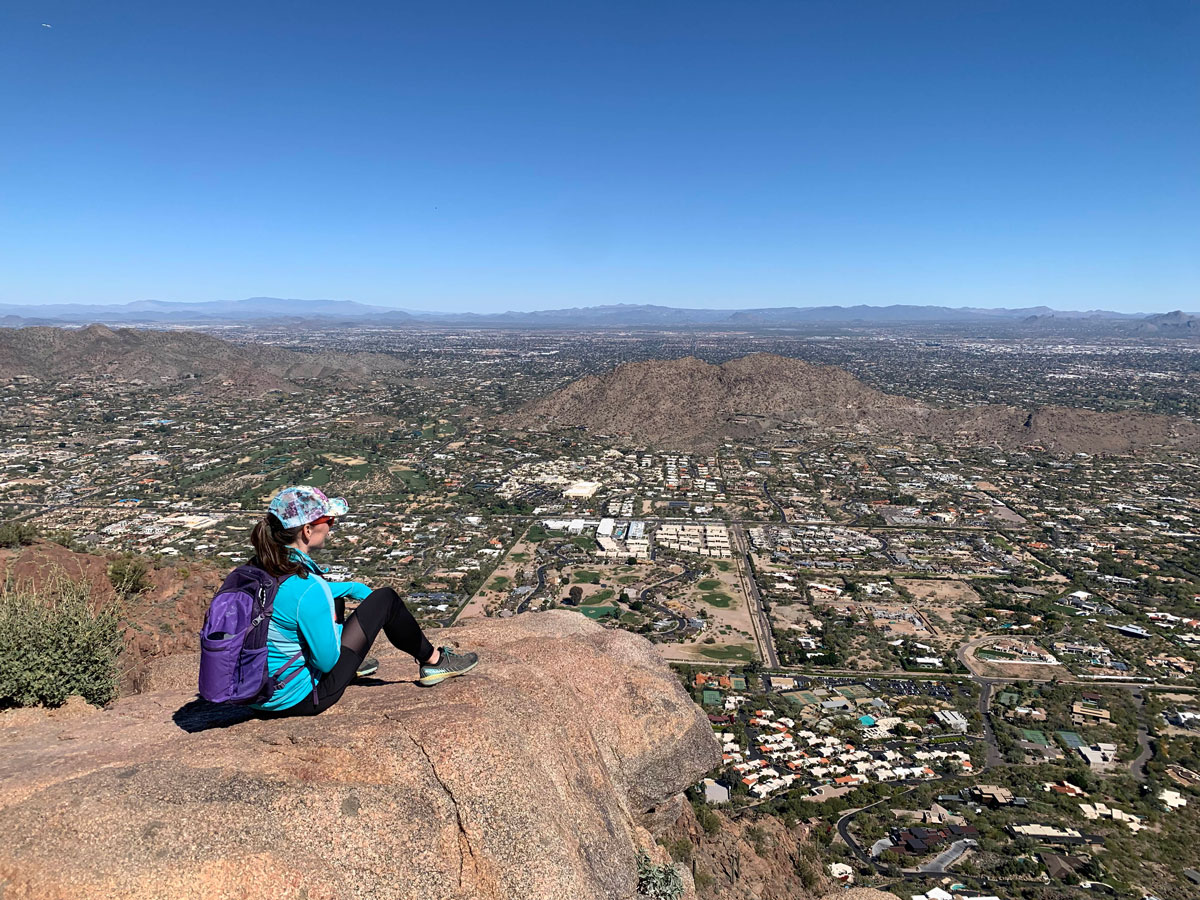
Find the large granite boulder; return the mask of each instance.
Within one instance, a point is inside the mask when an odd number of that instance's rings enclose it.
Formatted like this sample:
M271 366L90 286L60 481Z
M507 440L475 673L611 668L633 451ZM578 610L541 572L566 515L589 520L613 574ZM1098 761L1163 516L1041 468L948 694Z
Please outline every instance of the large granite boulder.
M475 621L438 634L481 654L477 671L427 690L413 683L417 669L409 658L378 645L383 662L377 676L352 686L339 704L318 717L265 720L205 705L181 685L124 699L108 709L14 710L0 716L0 896L14 898L346 898L511 898L517 900L635 897L639 847L661 857L652 835L680 811L680 792L721 759L709 724L648 641L629 633L602 629L574 611ZM176 661L158 685L193 677L194 667Z

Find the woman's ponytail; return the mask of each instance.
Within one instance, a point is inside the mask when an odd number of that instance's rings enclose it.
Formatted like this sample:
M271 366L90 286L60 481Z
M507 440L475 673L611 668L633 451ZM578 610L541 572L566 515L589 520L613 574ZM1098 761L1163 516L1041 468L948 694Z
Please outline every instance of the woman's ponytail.
M257 565L276 578L298 574L302 577L307 577L307 570L297 561L292 559L288 551L288 545L293 543L300 532L300 528L285 529L279 519L273 513L268 513L255 524L249 539L255 550Z

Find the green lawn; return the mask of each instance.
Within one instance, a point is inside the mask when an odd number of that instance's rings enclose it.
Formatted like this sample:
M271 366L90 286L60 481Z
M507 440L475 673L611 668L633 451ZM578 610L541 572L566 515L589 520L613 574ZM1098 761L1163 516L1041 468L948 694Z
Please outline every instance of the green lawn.
M707 593L702 595L700 599L704 602L719 608L730 608L733 604L733 599L727 595L719 593Z
M509 559L510 559L516 562L526 562L529 558L529 554L524 552L514 552L509 555Z
M724 647L705 647L701 649L702 655L715 660L737 660L747 662L753 660L753 652L747 645L732 645Z
M642 579L637 575L625 575L616 579L620 584L625 585L636 583Z
M575 574L574 582L580 584L598 584L600 579L599 573L587 570L577 570Z
M722 585L721 581L717 579L706 579L699 582L696 586L703 591L714 591L721 587Z
M427 491L429 487L429 483L423 474L415 470L402 470L394 473L409 492L416 493Z
M593 605L602 603L611 599L614 595L614 590L606 589L600 591L585 598L580 602L584 605Z
M732 567L732 563L725 561L721 561L719 560L714 563L720 572L725 573L731 571Z
M489 590L496 591L504 591L508 589L511 581L507 576L496 576L492 581L488 587Z

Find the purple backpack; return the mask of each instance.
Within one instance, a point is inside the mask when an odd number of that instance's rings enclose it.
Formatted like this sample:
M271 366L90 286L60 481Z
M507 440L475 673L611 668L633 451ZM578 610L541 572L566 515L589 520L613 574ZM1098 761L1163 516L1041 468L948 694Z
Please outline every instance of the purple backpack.
M207 701L242 705L265 702L281 687L305 669L302 665L281 683L276 680L281 673L300 659L303 653L297 653L276 674L269 673L267 638L276 594L280 581L252 563L236 567L228 576L211 602L200 636L201 654L199 673L199 694Z

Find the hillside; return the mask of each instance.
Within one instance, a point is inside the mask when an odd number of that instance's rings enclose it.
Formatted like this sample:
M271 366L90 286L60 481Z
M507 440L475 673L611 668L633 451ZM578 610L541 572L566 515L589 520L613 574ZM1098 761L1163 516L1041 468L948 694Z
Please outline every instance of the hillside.
M126 381L136 379L153 385L185 379L201 386L231 383L239 389L255 391L294 387L295 379L341 376L365 376L402 371L402 365L389 357L377 354L305 354L267 346L242 346L197 332L114 329L95 324L79 329L40 327L0 330L0 380L23 375L50 381L65 380L79 375L106 376Z
M768 354L754 354L716 366L694 358L625 364L604 375L584 377L545 397L533 401L511 418L521 427L582 426L595 433L624 434L651 445L680 450L709 449L725 438L750 439L783 422L812 431L914 438L970 444L992 444L1006 448L1038 445L1057 452L1129 453L1156 445L1200 448L1200 427L1171 417L1134 413L1113 414L1052 407L1036 410L994 405L951 410L872 389L844 370Z

